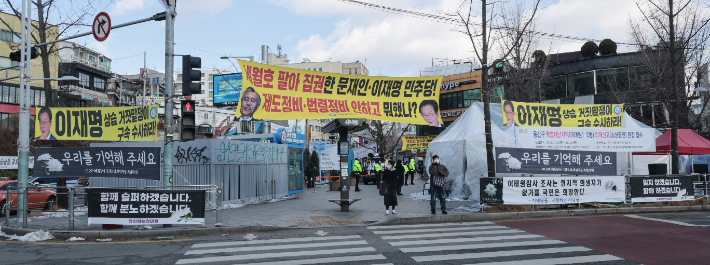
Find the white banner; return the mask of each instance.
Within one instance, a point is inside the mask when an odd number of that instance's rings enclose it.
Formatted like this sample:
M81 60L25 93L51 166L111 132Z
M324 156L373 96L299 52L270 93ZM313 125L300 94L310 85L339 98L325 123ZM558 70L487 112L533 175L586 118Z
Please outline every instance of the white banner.
M650 128L634 129L590 128L565 128L531 127L527 128L515 127L516 144L518 148L546 149L569 150L600 151L625 152L655 152L656 147L655 134L655 129Z
M353 148L353 153L354 151L355 158L362 158L367 157L369 153L373 153L373 154L377 153L377 147L376 143L372 142L369 142L371 143L359 147Z
M504 204L521 205L544 204L571 204L591 202L623 202L625 199L625 182L623 176L602 176L598 177L503 177L503 191L502 195Z
M337 150L337 144L332 144L320 142L309 142L309 149L314 150L319 154L320 158L320 170L340 170L339 165L339 158Z
M279 125L272 123L270 125L270 132L273 133L277 133L279 129L285 129L285 131L290 132L293 130L289 127L287 127Z
M18 157L16 156L0 156L0 169L18 169ZM34 168L34 157L30 155L29 159L29 163L28 168Z

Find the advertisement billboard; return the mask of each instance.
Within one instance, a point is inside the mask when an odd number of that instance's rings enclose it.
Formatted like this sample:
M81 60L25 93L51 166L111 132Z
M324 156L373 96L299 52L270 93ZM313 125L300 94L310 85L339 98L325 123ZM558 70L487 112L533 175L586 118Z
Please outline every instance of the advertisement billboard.
M242 73L235 73L237 74L215 75L213 77L213 106L220 107L237 106L239 101L240 95L242 88Z

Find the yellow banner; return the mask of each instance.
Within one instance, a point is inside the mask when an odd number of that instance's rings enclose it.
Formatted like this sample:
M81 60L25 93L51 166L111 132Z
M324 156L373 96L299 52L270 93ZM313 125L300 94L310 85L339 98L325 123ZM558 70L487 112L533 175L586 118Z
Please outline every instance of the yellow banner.
M427 149L431 141L435 139L438 135L432 135L428 136L402 136L402 143L403 141L402 151L408 150Z
M134 107L105 107L59 108L40 108L35 120L35 140L91 140L114 141L156 141L158 106L136 106Z
M508 126L531 127L594 127L621 128L623 119L623 104L608 104L588 105L566 104L549 104L517 102L502 100L503 125Z
M435 126L440 127L442 123L439 111L439 90L443 76L405 78L401 77L386 77L338 74L315 71L310 71L262 64L239 60L243 75L243 82L240 101L235 116L244 122L254 119L286 120L293 119L314 119L359 118Z

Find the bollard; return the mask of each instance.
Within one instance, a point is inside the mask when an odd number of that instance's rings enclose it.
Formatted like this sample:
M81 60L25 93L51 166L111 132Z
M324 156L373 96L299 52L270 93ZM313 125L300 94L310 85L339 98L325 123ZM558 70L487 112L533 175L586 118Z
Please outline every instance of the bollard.
M217 206L216 213L216 222L215 220L216 225L221 226L222 222L222 207L223 205L222 190L221 188L217 188L216 193L216 208Z
M69 225L69 230L74 230L74 189L72 188L68 188L68 197Z

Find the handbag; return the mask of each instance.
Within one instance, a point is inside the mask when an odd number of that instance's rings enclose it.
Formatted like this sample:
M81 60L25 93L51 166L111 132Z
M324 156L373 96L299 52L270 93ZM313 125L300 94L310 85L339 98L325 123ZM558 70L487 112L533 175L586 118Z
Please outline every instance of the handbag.
M432 181L432 185L436 187L443 187L445 184L445 178L441 176L437 175L438 176L434 176Z
M385 183L381 183L380 186L379 193L381 196L385 196L388 193L389 189L389 185Z

